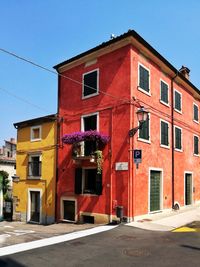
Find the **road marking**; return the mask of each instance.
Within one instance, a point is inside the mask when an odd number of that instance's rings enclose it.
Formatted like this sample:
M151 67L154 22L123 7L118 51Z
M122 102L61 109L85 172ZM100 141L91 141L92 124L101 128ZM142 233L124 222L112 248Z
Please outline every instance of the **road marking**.
M185 227L182 227L178 228L172 231L173 232L200 232L200 228L195 228Z
M12 226L5 225L5 226L2 227L9 228L15 228Z
M0 256L4 256L13 254L25 251L42 247L50 245L52 245L68 241L87 236L96 234L110 230L111 230L118 226L111 226L105 225L107 226L100 226L93 228L85 230L75 232L53 237L29 242L25 243L22 243L1 248L0 249Z

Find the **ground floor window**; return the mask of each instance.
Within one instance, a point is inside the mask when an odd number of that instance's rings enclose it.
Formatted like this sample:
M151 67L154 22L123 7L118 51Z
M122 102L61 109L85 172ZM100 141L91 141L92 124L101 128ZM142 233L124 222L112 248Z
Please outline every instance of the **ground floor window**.
M96 168L76 168L75 171L75 193L78 194L92 194L101 195L102 193L102 174L98 174Z

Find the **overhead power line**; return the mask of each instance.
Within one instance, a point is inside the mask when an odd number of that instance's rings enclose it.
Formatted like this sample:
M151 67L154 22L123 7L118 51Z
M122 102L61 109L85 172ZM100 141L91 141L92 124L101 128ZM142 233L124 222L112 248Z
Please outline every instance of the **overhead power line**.
M3 91L9 95L10 95L15 98L25 103L34 107L43 111L47 112L49 111L45 109L35 104L34 104L27 100L19 96L18 96L15 94L1 87L0 86L0 90Z
M0 47L0 51L1 51L20 60L24 61L34 66L44 70L55 75L57 75L71 81L76 83L80 85L84 85L84 83L75 79L69 77L60 73L57 73L57 72L50 69L34 62L18 55L5 49L1 48ZM130 101L130 99L120 98L119 97L108 93L101 90L99 90L99 92L105 95L121 101L126 101L124 102ZM87 87L96 92L97 89L93 87L87 85Z

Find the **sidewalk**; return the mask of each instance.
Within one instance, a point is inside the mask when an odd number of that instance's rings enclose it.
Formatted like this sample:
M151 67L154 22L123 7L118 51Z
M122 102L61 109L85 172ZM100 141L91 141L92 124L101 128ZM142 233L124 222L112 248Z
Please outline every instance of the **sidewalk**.
M166 212L147 215L137 219L136 221L126 224L126 225L139 228L142 229L154 231L171 231L175 229L190 223L194 221L200 221L200 207L198 206L194 207L185 207L178 211L175 211L171 210Z

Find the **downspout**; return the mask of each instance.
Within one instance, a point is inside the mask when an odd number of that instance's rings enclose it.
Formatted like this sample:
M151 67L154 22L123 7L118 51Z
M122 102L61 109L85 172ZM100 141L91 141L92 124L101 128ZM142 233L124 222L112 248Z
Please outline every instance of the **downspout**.
M110 148L109 152L110 156L110 207L109 222L112 223L112 213L113 209L112 198L112 192L113 188L112 184L113 176L113 167L112 169L113 165L112 160L113 160L112 153L113 153L112 149L113 149L112 143L113 137L113 108L109 109L111 110L110 121L111 119L110 128L110 134L111 138L110 143Z
M178 71L177 71L175 76L171 79L171 135L172 141L171 139L172 147L172 209L174 209L175 192L174 192L175 190L174 185L175 179L174 156L174 89L173 87L175 78L178 76Z

